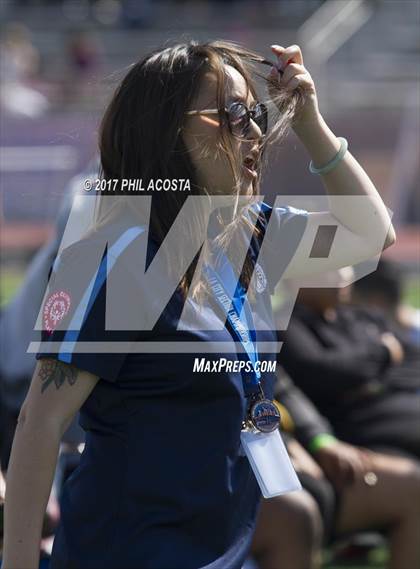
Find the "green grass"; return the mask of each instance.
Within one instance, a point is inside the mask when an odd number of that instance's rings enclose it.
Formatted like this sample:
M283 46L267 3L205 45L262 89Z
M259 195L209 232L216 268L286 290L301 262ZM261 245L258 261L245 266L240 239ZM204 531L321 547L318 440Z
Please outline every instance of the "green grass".
M4 306L12 299L24 277L24 271L17 269L3 269L0 274L0 307Z
M406 303L411 306L415 308L420 309L420 279L416 277L408 279L405 285L404 289L404 298Z
M329 548L324 551L322 567L324 569L385 569L389 563L389 552L388 548L385 544L378 546L366 551L364 555L362 554L358 557L347 560L343 559L334 559L334 548Z

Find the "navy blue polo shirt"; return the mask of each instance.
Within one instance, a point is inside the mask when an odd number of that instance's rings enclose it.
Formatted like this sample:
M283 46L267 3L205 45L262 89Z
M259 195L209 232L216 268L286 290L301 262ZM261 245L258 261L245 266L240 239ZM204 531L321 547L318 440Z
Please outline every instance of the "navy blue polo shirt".
M79 465L63 486L60 524L55 538L51 562L51 569L101 568L144 569L240 569L250 548L260 497L260 491L250 466L240 447L240 433L247 406L242 376L239 372L193 372L195 357L216 360L222 357L236 360L237 353L164 353L80 353L69 350L51 354L45 346L36 358L53 357L99 376L99 380L80 410L80 424L86 433L86 442ZM106 280L95 278L81 329L76 332L54 329L51 300L44 313L52 331L42 334L46 342L73 339L80 341L193 341L197 342L232 341L232 330L225 323L226 318L215 300L204 310L193 300L185 300L179 289L175 290L152 331L105 331ZM83 296L81 291L66 290L66 276L75 271L88 250L107 232L108 248L101 261L108 262L107 255L121 232L118 224L112 224L73 244L63 251L51 277L47 298L58 301L59 316L70 324L77 304L71 299ZM272 209L264 205L258 215L259 236L251 239L251 254L256 258L269 217L274 215L286 247L302 235L306 224L306 212L285 208ZM260 285L251 304L256 324L265 323L265 329L257 332L258 340L276 341L269 294L278 280L284 267L260 267ZM189 302L204 325L196 330L177 329L184 302ZM272 398L275 373L263 373L262 383L267 396ZM139 302L152 302L153 291L139 290ZM119 266L135 282L137 268ZM128 248L147 238L147 231L133 238ZM151 260L157 249L149 240L147 262ZM264 353L259 359L274 361L277 355ZM121 260L115 258L114 271Z

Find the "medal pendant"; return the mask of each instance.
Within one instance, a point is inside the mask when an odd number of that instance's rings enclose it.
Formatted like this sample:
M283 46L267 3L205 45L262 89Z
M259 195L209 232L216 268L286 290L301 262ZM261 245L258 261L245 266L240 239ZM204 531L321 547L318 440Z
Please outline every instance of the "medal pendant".
M279 427L281 416L278 407L271 400L263 398L256 401L251 407L249 413L249 419L254 427L261 432L267 433L275 431Z

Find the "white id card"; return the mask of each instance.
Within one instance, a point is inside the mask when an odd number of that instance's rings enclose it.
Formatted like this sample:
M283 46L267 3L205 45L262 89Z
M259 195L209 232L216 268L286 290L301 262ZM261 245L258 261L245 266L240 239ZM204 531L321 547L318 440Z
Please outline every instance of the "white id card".
M291 462L287 451L278 429L273 432L265 433L255 430L241 430L241 441L243 449L249 461L262 493L265 498L270 498L274 496L302 489L301 485Z

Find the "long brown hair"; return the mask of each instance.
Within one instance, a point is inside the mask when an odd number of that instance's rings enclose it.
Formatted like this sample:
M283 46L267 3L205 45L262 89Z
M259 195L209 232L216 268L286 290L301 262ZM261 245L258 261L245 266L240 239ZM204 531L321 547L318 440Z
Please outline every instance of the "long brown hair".
M154 51L133 65L116 90L102 120L99 139L102 175L105 180L142 179L145 186L153 179L190 179L191 192L170 191L153 193L148 235L161 245L188 196L206 194L206 190L198 184L196 172L182 137L185 114L198 92L204 72L213 71L217 76L217 105L222 117L225 104L225 65L233 66L243 76L252 95L257 98L257 91L253 75L269 83L269 78L257 70L257 64L273 65L260 55L235 43L226 41L213 41L206 43L190 41ZM278 90L274 116L269 132L261 146L261 157L269 143L282 137L286 132L296 111L302 102L301 92L297 91L292 94ZM239 197L240 175L236 157L233 152L231 135L220 120L219 150L226 153L236 181L236 187L232 190ZM220 242L224 247L238 236L237 225L250 223L240 208L226 225L220 237ZM204 212L198 209L185 229L187 240L205 223ZM106 206L107 194L101 191L98 223L103 222L110 216ZM181 288L185 294L193 278L197 258L188 270L181 284ZM247 257L240 277L248 285L253 269L252 261ZM140 198L127 200L130 207L138 206ZM254 195L259 195L259 180L254 186ZM262 159L258 167L261 173Z

